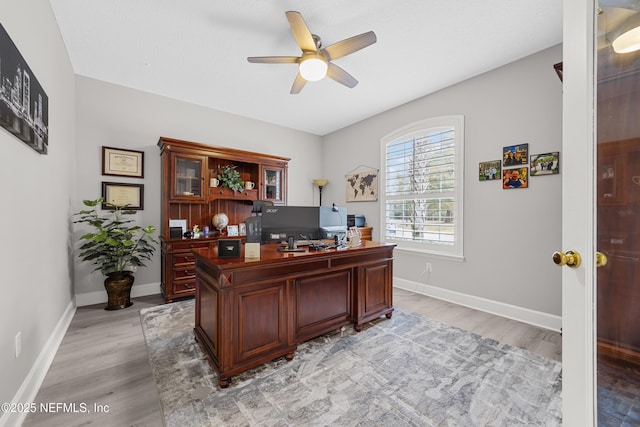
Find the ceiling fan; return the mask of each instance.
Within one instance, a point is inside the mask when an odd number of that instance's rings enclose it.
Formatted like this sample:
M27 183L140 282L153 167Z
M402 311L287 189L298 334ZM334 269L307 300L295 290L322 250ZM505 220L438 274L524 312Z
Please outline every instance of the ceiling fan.
M373 31L366 32L335 43L323 49L320 37L311 33L300 13L296 11L286 11L286 15L294 37L302 52L302 56L281 56L247 57L249 63L296 63L300 67L291 89L290 94L298 94L307 82L320 80L326 76L350 88L354 87L359 83L356 79L339 66L335 65L332 61L362 49L376 42L377 38Z

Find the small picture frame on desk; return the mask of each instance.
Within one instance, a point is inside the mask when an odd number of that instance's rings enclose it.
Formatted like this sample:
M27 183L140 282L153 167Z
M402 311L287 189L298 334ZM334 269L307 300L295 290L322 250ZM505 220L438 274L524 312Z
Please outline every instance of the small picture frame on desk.
M245 243L245 258L253 260L260 259L260 243L252 243L248 242L250 243Z
M238 236L239 234L239 229L238 225L228 225L227 228L227 235L230 236Z
M218 258L236 258L240 257L240 246L241 240L237 239L218 239Z
M179 227L170 227L170 238L173 239L178 238L182 238L183 234L184 234L183 231L182 227L178 226Z
M239 235L242 236L246 236L246 224L244 223L240 223L239 226Z

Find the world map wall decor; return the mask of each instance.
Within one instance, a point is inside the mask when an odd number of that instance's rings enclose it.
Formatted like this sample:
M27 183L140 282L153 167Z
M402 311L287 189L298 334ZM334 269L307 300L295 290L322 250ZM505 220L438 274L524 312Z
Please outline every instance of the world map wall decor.
M358 168L356 170L352 171L345 175L346 179L346 202L369 201L376 201L378 197L378 169L371 169L355 172Z
M7 32L0 23L0 125L39 153L48 154L48 97Z

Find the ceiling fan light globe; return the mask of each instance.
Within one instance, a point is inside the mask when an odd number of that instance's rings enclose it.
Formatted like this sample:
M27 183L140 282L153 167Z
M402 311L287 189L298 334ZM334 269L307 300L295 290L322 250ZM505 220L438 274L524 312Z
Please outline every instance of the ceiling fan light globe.
M612 37L613 41L612 46L616 53L627 53L636 51L640 49L640 13L635 13L628 18L613 32Z
M614 40L612 44L615 52L618 53L627 53L635 51L640 49L640 27L637 27L624 33Z
M316 57L313 57L302 60L299 66L299 71L303 78L308 81L316 81L320 80L326 76L328 65L326 61L320 58Z

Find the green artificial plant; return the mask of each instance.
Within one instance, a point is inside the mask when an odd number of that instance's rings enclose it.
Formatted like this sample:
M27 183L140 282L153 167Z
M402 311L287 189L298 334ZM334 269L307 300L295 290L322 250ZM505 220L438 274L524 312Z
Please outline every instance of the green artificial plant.
M152 236L157 227L151 226L142 227L134 224L134 220L127 217L135 214L136 210L126 210L127 206L118 206L105 202L102 197L96 200L83 200L84 205L91 208L75 213L74 217L79 218L73 223L84 223L93 227L94 231L81 236L80 240L85 242L81 245L79 256L82 261L90 261L97 266L93 271L101 271L105 276L130 274L132 267L145 266L145 261L151 260L156 248L157 240ZM97 210L100 205L105 206L112 210L100 217Z
M244 187L244 183L241 178L236 166L234 165L226 165L218 168L218 175L217 177L220 182L221 187L229 188L235 191L242 191Z

